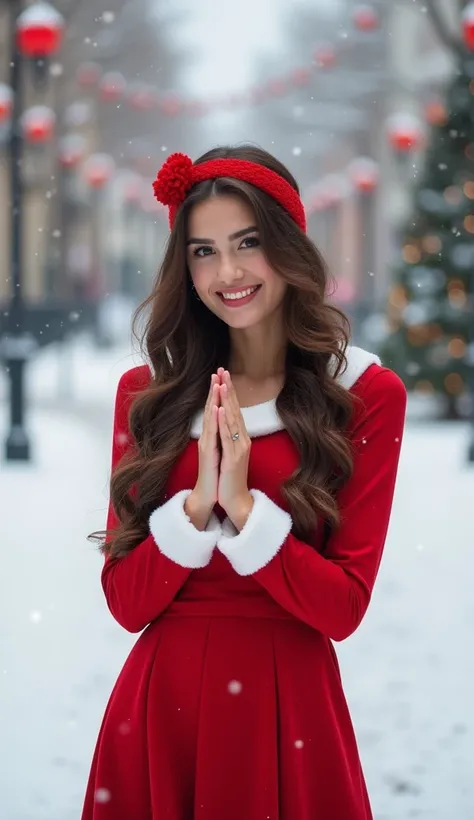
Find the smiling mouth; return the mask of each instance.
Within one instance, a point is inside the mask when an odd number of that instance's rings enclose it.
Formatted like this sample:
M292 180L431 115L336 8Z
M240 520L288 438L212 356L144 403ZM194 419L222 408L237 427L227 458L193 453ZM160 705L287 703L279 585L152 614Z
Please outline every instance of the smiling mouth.
M217 294L224 304L234 307L245 304L250 301L261 287L261 285L256 285L237 292L217 292Z

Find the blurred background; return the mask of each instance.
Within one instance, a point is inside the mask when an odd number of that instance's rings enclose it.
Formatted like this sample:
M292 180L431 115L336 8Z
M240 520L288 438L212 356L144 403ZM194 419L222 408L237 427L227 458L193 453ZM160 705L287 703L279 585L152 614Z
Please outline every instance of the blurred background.
M409 391L409 410L392 526L372 607L359 632L338 649L376 819L469 820L474 817L474 708L472 703L474 606L472 593L474 470L474 3L463 0L241 0L237 3L209 0L57 0L53 3L0 0L0 529L3 564L0 583L0 818L7 820L72 820L78 818L93 746L106 699L134 638L123 634L106 611L99 584L101 560L84 536L103 527L107 500L113 399L119 375L140 360L130 340L130 314L150 291L168 233L167 213L153 198L151 183L164 159L175 150L196 156L219 143L255 142L274 153L298 178L308 216L308 230L328 261L335 283L332 299L353 321L353 342L373 350L402 377Z

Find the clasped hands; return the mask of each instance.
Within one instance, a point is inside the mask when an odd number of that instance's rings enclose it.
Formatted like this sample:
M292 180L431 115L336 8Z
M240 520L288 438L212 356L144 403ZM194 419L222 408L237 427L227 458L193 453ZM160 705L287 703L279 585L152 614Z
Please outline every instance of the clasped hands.
M244 525L253 506L253 499L248 488L248 469L251 446L251 440L248 434L230 374L227 370L220 368L212 375L210 388L204 411L202 432L198 442L199 466L197 483L186 505L188 513L192 521L201 523L200 528L204 528L216 503L220 505L236 528L240 531Z

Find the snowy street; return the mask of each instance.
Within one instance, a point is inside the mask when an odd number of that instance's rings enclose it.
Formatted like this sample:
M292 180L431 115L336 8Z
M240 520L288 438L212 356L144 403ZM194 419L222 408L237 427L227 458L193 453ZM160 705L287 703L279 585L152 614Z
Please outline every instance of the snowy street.
M125 633L113 620L106 607L99 581L102 559L85 539L88 533L105 525L113 399L119 375L139 360L124 349L92 353L83 342L59 360L54 350L46 350L31 367L29 420L35 457L32 466L0 464L2 572L0 582L1 729L0 820L77 820L99 724L115 678L136 636ZM467 425L409 420L406 432L392 523L380 574L368 615L356 635L337 647L376 820L471 820L474 816L474 654L473 537L474 469L466 467ZM0 431L3 442L6 426L6 381L0 372Z

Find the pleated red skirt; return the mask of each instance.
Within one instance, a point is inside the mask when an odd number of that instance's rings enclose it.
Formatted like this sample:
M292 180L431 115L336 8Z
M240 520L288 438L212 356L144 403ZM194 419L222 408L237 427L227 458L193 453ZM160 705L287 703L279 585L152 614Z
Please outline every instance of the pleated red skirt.
M128 658L111 695L101 727L88 784L82 820L371 820L371 813L356 744L333 646L324 636L290 616L269 597L251 601L177 601L141 635Z

